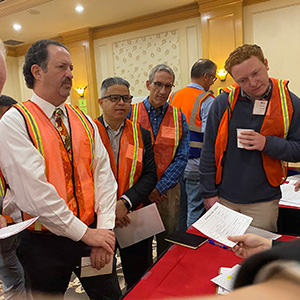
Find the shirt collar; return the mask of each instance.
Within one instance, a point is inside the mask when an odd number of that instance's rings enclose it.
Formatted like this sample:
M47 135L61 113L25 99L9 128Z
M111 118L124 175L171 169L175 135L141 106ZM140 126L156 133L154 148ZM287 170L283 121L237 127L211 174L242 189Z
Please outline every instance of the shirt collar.
M144 104L146 109L149 114L151 110L155 110L153 106L150 104L149 100L149 96L144 100ZM166 103L163 104L165 105L160 106L158 109L159 112L164 114L165 113L167 109L169 104L168 103L167 101Z
M191 87L204 91L206 90L200 85L196 83L192 82L191 81L188 85L188 87Z
M45 100L38 96L33 92L33 94L30 100L34 103L39 106L49 119L51 118L55 109L59 107L60 108L62 109L64 116L67 116L65 104L63 103L57 107Z
M105 121L104 116L103 119L104 126L106 130L108 129L116 133L121 132L119 131L123 129L125 125L126 119L124 121L116 131L111 128L109 124Z
M262 99L269 100L271 96L272 84L272 82L269 78L269 86L266 92L265 93L262 97ZM241 89L241 95L242 97L247 99L250 100L254 101L255 100L250 97Z

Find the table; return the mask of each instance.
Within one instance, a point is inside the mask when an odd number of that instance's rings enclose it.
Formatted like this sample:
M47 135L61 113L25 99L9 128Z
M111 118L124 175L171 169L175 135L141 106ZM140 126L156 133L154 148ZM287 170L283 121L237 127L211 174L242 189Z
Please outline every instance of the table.
M128 292L123 299L127 300L156 299L164 299L174 297L180 297L206 295L216 293L216 285L209 280L218 275L219 267L232 267L236 264L240 263L243 259L236 257L232 251L223 249L217 246L206 243L199 248L195 250L177 245L172 245L169 249L159 260L142 278L133 289ZM192 227L188 231L195 234L202 235L199 231ZM292 240L294 237L285 236L280 240Z

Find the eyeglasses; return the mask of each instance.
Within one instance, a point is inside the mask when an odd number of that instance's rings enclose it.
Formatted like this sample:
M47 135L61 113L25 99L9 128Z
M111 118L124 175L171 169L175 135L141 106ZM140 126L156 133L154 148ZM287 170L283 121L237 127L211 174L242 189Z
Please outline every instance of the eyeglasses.
M166 90L168 90L173 89L171 88L176 86L173 84L164 84L158 81L154 82L153 83L157 89L162 89L164 86Z
M124 102L125 103L131 103L132 101L133 96L131 95L125 95L111 94L113 95L108 95L104 97L101 98L104 99L109 98L110 101L114 103L121 101L121 98Z
M213 84L217 79L217 77L215 75L209 74L207 74L213 77Z

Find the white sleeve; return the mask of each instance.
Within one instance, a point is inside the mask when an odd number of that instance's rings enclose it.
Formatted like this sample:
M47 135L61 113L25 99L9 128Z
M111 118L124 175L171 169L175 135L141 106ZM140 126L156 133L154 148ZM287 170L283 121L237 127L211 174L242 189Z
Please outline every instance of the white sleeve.
M54 186L48 182L45 173L45 166L43 157L34 146L28 135L25 123L22 115L12 107L3 117L0 122L0 167L4 176L10 187L10 192L5 196L4 200L5 212L10 214L15 210L20 210L28 213L33 216L40 216L39 221L48 229L53 233L59 236L64 236L76 241L80 240L87 230L87 226L76 217L73 214L68 208L64 200L60 198Z

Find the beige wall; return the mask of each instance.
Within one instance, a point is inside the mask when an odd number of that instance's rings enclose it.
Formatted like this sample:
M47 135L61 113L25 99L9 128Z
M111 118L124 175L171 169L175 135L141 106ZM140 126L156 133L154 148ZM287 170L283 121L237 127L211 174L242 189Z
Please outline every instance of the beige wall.
M197 59L201 57L203 48L201 32L201 17L194 17L186 20L135 31L94 40L94 47L97 91L99 96L100 84L105 77L118 75L125 78L132 84L132 94L140 100L148 94L145 85L149 70L158 63L165 62L175 70L176 75L175 90L182 88L189 82L190 67ZM290 87L293 92L300 96L300 87L297 75L300 64L300 57L299 53L300 43L299 33L300 29L300 0L272 0L262 3L244 7L244 43L257 43L262 47L269 62L270 76L290 80ZM17 58L7 57L8 69L8 78L3 93L13 96L16 100L21 101L30 97L32 92L25 85L22 73L23 56ZM223 86L230 84L228 79ZM221 48L216 52L224 50Z
M100 39L94 41L96 71L97 79L98 94L100 94L100 86L103 79L112 76L119 76L124 78L130 82L132 95L141 99L148 95L145 83L148 78L149 71L156 65L160 63L164 63L172 67L175 73L175 89L179 89L188 84L190 68L195 61L201 57L201 41L200 18L194 18L188 20L155 27Z
M269 63L269 75L276 78L290 80L289 84L290 90L300 97L300 79L298 78L300 65L300 5L300 1L290 0L272 0L272 1L247 7L244 10L244 18L245 22L244 31L244 39L245 43L256 43L261 46Z

